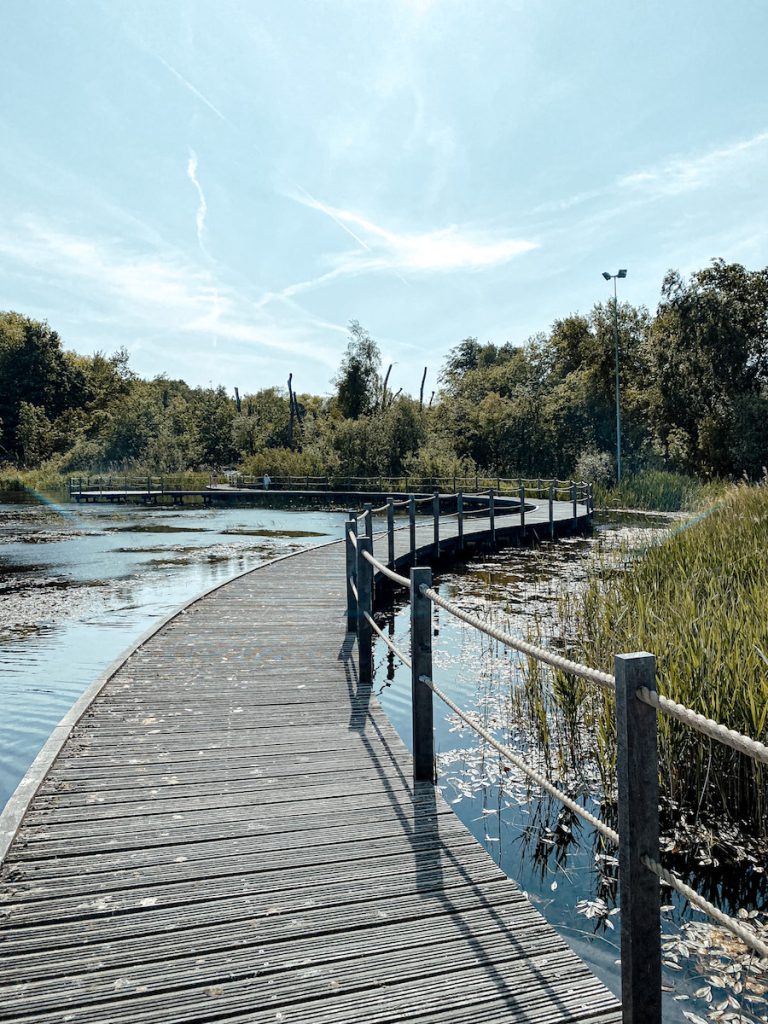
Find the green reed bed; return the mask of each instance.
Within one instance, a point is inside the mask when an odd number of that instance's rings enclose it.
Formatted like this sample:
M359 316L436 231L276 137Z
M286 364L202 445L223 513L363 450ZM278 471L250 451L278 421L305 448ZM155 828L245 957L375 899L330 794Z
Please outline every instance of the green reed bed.
M620 483L608 487L596 483L594 489L595 505L600 508L620 508L672 512L696 510L715 498L725 488L720 482L704 483L691 476L662 470L645 470L638 473L625 476Z
M638 556L628 551L619 563L614 559L590 581L582 594L565 602L563 618L563 645L574 659L612 672L614 653L646 650L657 655L658 691L704 715L763 742L768 741L768 486L731 488L711 511L672 531L667 539ZM669 804L704 822L728 821L739 824L754 836L768 838L768 771L751 760L660 714L659 752L662 790ZM611 778L615 751L608 732L604 695L591 693L580 702L581 723L597 738L597 756L603 778ZM566 682L555 680L555 691Z

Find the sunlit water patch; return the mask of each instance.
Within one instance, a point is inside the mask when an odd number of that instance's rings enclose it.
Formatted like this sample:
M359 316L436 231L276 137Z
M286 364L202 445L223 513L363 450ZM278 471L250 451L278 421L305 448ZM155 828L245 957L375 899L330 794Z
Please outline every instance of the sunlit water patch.
M43 505L17 502L0 505L0 755L0 807L3 806L53 728L77 698L137 637L184 601L239 572L295 550L341 536L344 516L338 513L302 512L253 508L200 508L170 509L100 505Z

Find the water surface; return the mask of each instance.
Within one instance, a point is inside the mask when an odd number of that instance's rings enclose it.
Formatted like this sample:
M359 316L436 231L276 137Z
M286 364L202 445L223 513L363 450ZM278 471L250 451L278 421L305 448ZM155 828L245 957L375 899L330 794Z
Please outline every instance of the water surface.
M133 505L85 505L17 501L0 504L0 802L2 808L56 724L85 689L149 627L185 601L217 583L279 555L341 536L345 516L339 513L305 512L251 508L156 508Z

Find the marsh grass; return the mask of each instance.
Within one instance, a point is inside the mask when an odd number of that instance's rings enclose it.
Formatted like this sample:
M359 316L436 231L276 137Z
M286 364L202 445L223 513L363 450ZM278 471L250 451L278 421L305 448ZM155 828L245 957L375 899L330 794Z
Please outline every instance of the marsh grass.
M615 653L648 650L657 656L658 691L704 715L763 742L768 741L768 486L732 487L712 510L673 530L663 542L644 551L641 557L629 550L601 567L580 594L564 599L561 611L561 644L575 660L612 672ZM722 820L738 823L756 838L768 837L768 774L765 767L660 714L659 741L661 784L668 806L707 824ZM554 700L594 738L594 753L605 782L613 777L615 754L610 696L594 693L580 700L565 678L554 678Z
M726 487L719 482L703 483L695 478L682 474L659 470L646 470L639 473L625 476L620 483L608 488L595 484L594 497L597 507L637 509L668 512L695 511L714 500Z

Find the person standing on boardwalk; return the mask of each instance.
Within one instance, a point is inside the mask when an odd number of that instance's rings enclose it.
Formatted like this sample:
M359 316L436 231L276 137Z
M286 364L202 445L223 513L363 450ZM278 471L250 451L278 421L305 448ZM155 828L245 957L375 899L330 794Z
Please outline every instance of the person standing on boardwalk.
M271 483L271 479L268 473L266 471L263 477L263 485L265 490L268 490Z

